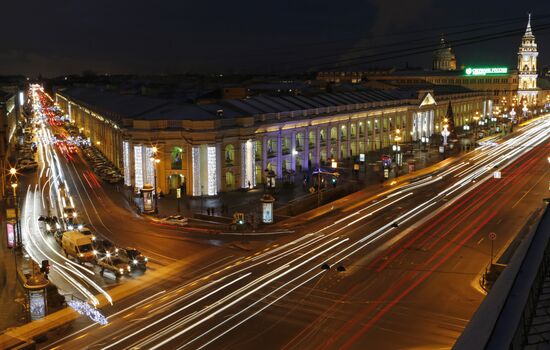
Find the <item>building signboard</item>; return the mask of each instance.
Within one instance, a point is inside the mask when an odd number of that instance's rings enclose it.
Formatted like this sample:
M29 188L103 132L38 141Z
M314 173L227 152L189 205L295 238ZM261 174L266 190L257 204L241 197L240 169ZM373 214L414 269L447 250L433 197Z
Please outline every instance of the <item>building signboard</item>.
M476 67L467 67L464 72L466 76L478 76L495 75L508 74L508 68L506 67L482 67L484 68Z

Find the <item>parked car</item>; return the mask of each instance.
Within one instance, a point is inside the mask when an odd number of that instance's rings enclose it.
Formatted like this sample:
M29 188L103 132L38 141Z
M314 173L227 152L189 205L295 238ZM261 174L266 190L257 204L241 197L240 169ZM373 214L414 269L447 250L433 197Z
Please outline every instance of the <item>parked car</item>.
M23 159L18 162L18 168L20 168L22 170L35 170L38 168L38 164L36 161L28 159Z

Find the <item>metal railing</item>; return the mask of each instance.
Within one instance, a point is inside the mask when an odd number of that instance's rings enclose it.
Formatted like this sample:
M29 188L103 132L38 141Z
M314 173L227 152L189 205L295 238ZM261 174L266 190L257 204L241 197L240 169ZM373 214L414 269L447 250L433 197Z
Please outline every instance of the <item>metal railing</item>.
M453 348L458 350L495 349L523 349L528 343L529 330L536 314L537 305L545 279L550 271L550 214L547 199L541 214L528 221L518 236L525 232L526 233L507 267L496 281L491 290L474 315Z

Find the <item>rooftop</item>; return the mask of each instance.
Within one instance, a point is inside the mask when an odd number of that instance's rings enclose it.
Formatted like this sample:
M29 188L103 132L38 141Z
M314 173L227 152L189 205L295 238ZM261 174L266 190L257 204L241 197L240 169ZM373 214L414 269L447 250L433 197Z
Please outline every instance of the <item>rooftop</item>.
M79 87L71 88L61 91L60 94L87 108L105 116L116 122L120 122L124 118L143 120L209 120L213 119L247 117L258 115L274 113L281 113L350 105L361 105L366 103L400 101L407 104L407 100L418 98L418 90L433 90L436 95L445 95L449 94L473 92L465 87L455 86L423 84L386 90L367 88L356 85L344 86L334 92L328 92L307 96L300 95L292 96L279 96L259 95L244 99L231 99L209 104L180 104L167 100L136 95L126 95L107 90Z

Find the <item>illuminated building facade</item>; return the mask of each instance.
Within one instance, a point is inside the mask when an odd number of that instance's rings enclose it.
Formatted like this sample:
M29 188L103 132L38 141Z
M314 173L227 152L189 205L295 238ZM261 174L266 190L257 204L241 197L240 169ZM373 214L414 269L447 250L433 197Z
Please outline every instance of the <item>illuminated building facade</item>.
M279 179L287 175L304 173L335 160L339 162L357 162L360 155L390 148L397 132L402 135L402 144L439 134L449 101L453 104L456 126L472 122L474 114L490 107L486 94L457 87L442 86L435 89L422 89L391 91L358 88L352 91L304 96L259 96L246 99L232 99L215 104L197 105L178 105L170 102L138 96L125 96L83 88L70 89L56 93L56 99L63 111L71 111L71 120L125 175L125 184L137 190L153 182L155 164L150 160L154 147L158 148L155 156L161 160L156 166L157 182L163 193L175 194L177 188L181 188L190 196L215 195L220 192L257 187L266 181L266 172L271 170Z

